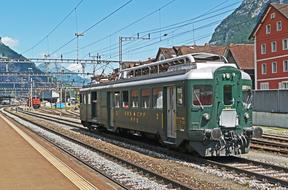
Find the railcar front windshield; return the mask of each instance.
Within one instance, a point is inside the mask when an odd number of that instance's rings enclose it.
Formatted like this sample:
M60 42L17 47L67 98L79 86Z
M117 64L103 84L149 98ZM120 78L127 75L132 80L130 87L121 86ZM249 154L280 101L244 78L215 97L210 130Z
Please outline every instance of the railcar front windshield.
M232 93L232 85L225 85L223 89L223 91L224 97L223 95L224 101L224 105L231 105L235 102L234 101Z
M252 99L252 90L251 86L245 85L243 85L242 88L242 96L243 104L246 108L250 103L251 105Z
M208 106L212 105L213 101L213 89L212 85L194 85L193 92L193 101L192 99L193 105L198 106Z

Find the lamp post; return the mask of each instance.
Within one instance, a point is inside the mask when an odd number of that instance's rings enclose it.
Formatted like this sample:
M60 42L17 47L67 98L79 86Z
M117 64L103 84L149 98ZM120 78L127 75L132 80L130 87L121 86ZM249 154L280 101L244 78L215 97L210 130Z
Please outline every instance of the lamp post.
M33 80L31 75L29 74L32 73L32 68L28 68L29 77L28 81L30 82L30 95L29 99L30 103L30 109L34 108L33 107L32 105L33 91Z
M78 65L79 55L79 37L84 36L84 33L78 32L76 32L75 35L77 39L77 45L76 49L77 53L77 63ZM83 74L85 71L85 66L83 62L82 67Z

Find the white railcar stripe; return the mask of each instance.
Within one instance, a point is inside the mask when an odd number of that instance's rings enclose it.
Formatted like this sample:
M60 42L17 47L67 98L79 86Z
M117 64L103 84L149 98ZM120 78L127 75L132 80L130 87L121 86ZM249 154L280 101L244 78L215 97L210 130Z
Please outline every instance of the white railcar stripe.
M235 64L219 63L210 63L212 64L206 63L197 63L197 69L193 69L185 74L181 75L170 76L158 78L148 79L140 81L136 81L126 82L114 84L99 86L91 87L80 89L80 91L98 90L102 89L119 88L134 86L147 85L149 85L171 82L179 81L189 79L199 80L202 79L213 79L213 74L215 70L221 67L227 66L231 66L232 67L237 68ZM242 79L250 80L250 76L246 73L242 71L241 70L241 75Z

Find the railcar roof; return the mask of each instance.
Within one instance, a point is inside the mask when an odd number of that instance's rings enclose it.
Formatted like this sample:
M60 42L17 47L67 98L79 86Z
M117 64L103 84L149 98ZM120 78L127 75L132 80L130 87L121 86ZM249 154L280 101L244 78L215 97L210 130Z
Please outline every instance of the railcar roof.
M237 66L233 63L218 63L212 62L214 63L196 63L197 65L197 69L185 70L181 70L170 72L161 73L152 75L143 75L145 76L131 78L108 82L108 83L93 84L88 86L84 86L80 91L96 90L102 89L117 88L121 88L133 86L137 86L163 83L172 82L190 79L195 79L193 80L202 79L213 79L213 75L216 69L223 67L232 67L237 68ZM246 73L242 71L241 72L242 79L251 80L250 76Z

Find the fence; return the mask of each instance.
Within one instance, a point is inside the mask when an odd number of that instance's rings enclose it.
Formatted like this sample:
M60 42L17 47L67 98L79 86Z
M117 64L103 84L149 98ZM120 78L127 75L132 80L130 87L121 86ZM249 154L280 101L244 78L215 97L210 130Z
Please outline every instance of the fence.
M253 92L253 110L257 112L263 112L282 113L288 113L288 90L258 90Z

